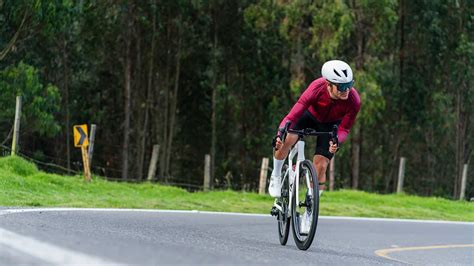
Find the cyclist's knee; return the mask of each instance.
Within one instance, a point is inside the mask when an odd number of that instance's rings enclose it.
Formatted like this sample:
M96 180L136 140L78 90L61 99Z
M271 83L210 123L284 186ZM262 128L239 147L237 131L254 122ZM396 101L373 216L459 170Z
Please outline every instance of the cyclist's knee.
M325 182L326 178L326 173L327 167L329 163L329 159L323 156L319 155L315 155L313 158L313 163L317 173L319 181L321 182Z
M320 155L314 155L313 160L313 164L314 162L315 167L320 168L326 169L329 163L329 159L324 156Z

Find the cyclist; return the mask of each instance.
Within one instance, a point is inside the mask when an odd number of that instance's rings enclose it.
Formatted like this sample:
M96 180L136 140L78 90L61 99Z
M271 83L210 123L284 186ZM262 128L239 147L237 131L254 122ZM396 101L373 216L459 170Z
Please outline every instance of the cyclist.
M318 131L332 131L333 125L339 125L338 132L338 138L341 143L345 141L349 132L355 121L360 108L360 98L358 92L352 87L354 82L352 70L348 64L339 60L332 60L323 64L322 69L322 77L313 81L304 92L288 114L280 123L280 128L284 127L287 121L293 122L289 127L298 130L306 128L312 128ZM269 194L273 197L281 197L281 171L284 161L293 145L297 142L298 138L296 134L289 133L283 143L280 137L280 131L273 140L273 146L275 147L273 169L269 186ZM325 189L326 175L326 170L329 162L338 149L337 144L333 143L328 137L318 136L313 159L313 163L316 170L320 187L320 194Z

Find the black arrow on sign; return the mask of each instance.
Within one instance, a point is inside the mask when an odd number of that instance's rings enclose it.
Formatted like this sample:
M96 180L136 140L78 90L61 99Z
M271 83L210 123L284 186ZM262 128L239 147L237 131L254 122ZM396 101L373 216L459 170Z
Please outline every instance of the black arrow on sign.
M83 146L84 142L87 137L86 133L85 133L81 127L77 127L77 131L79 132L80 136L80 138L78 144L79 146Z

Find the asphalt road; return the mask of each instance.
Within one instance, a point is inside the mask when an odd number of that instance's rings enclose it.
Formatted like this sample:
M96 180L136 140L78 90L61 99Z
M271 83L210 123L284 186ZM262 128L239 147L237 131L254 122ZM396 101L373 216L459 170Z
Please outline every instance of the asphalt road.
M268 215L238 215L198 212L163 212L142 210L134 211L128 210L40 209L21 211L12 209L0 208L0 265L64 265L68 264L89 265L123 264L132 265L202 264L289 265L403 265L407 264L424 265L474 265L474 223L451 223L417 222L327 217L320 217L315 240L308 251L299 251L290 236L287 246L281 246L278 241L276 219Z

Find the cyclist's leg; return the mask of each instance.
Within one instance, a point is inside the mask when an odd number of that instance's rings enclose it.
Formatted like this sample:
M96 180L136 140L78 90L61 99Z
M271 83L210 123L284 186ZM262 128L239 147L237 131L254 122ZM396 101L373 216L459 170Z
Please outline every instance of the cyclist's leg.
M319 187L320 190L326 190L326 188L325 184L321 184L326 182L326 175L327 167L330 161L331 160L324 156L323 155L315 154L313 158L313 163L317 173L318 181L321 185Z
M276 150L273 157L273 167L270 181L268 189L270 196L275 197L281 197L281 173L284 163L285 159L288 155L291 148L296 142L298 140L298 136L293 134L288 134L285 141L280 149Z
M335 155L329 152L329 144L330 138L327 136L319 136L316 143L315 153L313 159L313 163L317 173L319 183L325 183L326 181L326 176L327 168L331 159ZM317 131L327 132L332 131L333 125L337 125L340 124L340 121L329 123L317 123ZM320 190L326 190L326 184L321 184L319 187Z

